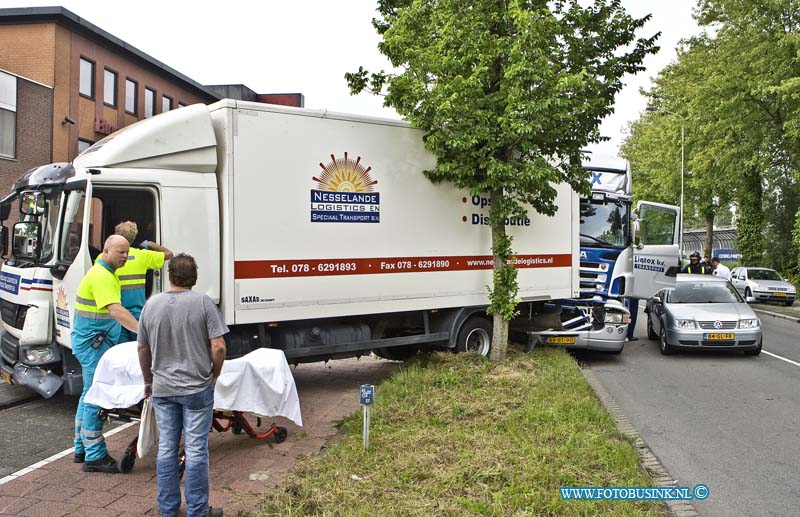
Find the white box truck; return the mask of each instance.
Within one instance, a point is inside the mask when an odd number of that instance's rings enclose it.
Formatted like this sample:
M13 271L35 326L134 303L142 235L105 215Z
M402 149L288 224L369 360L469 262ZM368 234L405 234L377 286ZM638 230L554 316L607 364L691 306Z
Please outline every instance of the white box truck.
M387 357L401 358L421 347L489 352L492 322L485 314L492 271L487 198L447 184L432 184L422 173L436 162L423 146L422 133L403 122L227 100L209 106L197 105L174 110L124 128L89 148L72 163L52 164L31 170L16 183L12 194L0 202L0 219L7 219L12 206L19 206L21 222L13 226L13 252L0 271L0 299L4 331L0 340L0 369L5 376L47 394L63 380L66 393L80 392L80 370L69 349L77 286L116 224L127 219L139 223L139 240L153 240L195 257L199 266L197 289L215 300L232 332L227 336L229 357L238 357L258 347L280 348L292 363L358 355L374 351ZM579 297L579 200L568 185L557 185L557 214L551 218L531 211L526 218L507 221L517 255L521 315L515 330L536 319L547 301ZM618 337L628 321L624 307L609 307L618 316L599 326ZM168 288L165 271L156 271L147 282L148 296Z

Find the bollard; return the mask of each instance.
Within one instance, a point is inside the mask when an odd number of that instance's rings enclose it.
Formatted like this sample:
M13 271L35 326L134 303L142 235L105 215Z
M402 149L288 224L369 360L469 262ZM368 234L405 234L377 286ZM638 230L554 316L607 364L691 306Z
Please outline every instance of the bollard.
M370 408L374 401L374 395L375 389L373 385L361 385L360 390L360 400L363 410L363 446L366 451L369 447L369 438L370 416Z

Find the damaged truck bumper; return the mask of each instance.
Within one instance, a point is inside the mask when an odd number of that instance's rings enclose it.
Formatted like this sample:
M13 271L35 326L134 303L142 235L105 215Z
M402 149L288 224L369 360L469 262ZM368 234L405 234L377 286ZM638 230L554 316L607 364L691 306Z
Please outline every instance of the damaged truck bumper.
M529 348L546 345L574 349L592 350L613 353L622 352L626 338L627 324L609 324L598 330L587 330L533 331L528 333L528 344Z

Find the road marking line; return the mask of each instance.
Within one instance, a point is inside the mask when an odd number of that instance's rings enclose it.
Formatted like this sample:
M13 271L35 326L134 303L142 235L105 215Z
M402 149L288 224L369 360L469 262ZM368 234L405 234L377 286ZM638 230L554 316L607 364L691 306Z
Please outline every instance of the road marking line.
M793 361L773 353L771 353L765 350L762 350L762 353L766 354L775 358L779 359L796 366L800 366L800 363Z
M0 485L7 483L36 470L46 465L64 457L74 452L74 447L65 450L6 476L0 479ZM109 437L122 431L140 422L136 421L133 421L124 424L103 434L105 437Z

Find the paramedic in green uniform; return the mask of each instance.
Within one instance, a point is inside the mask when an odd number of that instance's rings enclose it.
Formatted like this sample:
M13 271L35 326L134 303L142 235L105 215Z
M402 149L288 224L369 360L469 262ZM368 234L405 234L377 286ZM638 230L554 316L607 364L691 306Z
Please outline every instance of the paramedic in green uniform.
M134 333L138 331L138 322L121 304L120 282L114 272L124 265L127 260L129 245L127 239L113 234L105 241L102 255L86 274L79 285L76 298L74 324L71 335L72 349L82 368L83 382L83 391L79 400L75 424L75 463L84 463L82 470L86 472L100 472L113 473L118 471L117 462L108 454L102 431L102 421L98 419L99 407L84 402L84 397L91 385L96 368L103 353L118 342L121 325Z
M130 245L127 263L115 272L121 284L121 303L138 321L146 300L145 281L147 272L151 270L158 270L162 268L165 260L170 260L173 256L173 252L167 248L150 241L145 241L140 244L144 249L133 248L133 243L138 234L138 228L136 223L131 221L125 221L115 226L115 234L126 238ZM138 340L136 334L123 328L118 343Z

